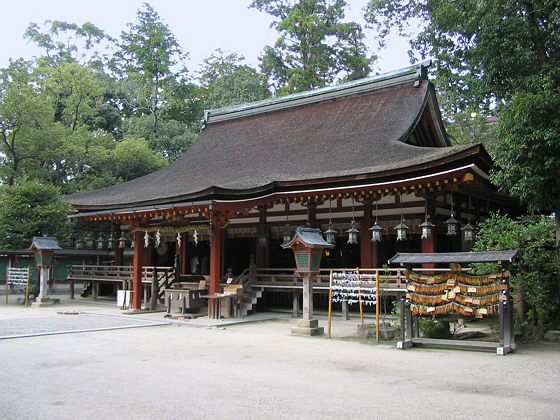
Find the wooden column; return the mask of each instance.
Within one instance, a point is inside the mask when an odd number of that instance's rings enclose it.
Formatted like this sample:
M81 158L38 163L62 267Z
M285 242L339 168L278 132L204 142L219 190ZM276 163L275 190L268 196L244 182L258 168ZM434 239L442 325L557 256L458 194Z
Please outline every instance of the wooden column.
M372 246L371 252L372 264L372 268L380 268L378 253L379 242L371 242L371 248Z
M137 231L134 238L135 244L134 248L133 271L133 288L132 305L133 309L141 309L142 297L142 270L145 263L146 258L146 254L144 246L143 232Z
M436 219L435 208L434 204L435 196L431 194L425 196L425 200L427 200L427 209L428 219L434 226L432 229L432 234L430 238L426 239L421 239L422 247L422 253L436 253ZM431 263L429 264L423 264L423 268L435 268L435 264Z
M123 255L124 249L119 247L119 239L122 233L120 229L118 224L115 224L116 228L114 234L113 233L114 245L114 265L117 266L122 266L123 264Z
M308 213L308 218L309 226L312 228L320 228L320 223L318 223L316 216L316 203L312 202L307 203Z
M259 209L260 212L259 217L259 223L257 231L256 258L256 267L261 268L268 267L269 261L269 233L268 228L266 225L266 216L267 210L266 206L261 206ZM267 235L267 242L265 246L262 246L260 242L261 236L263 234Z
M214 236L210 248L210 294L220 293L220 284L222 273L223 246L225 234L225 229L220 229L214 226L213 228Z
M368 229L373 225L372 216L372 204L371 200L364 200L363 204L364 206L364 214L361 225L360 230L360 240L361 262L360 266L366 268L375 268L373 257L373 244L371 240L371 231Z
M187 244L188 236L187 232L183 232L182 234L181 232L181 241L182 243L180 251L181 261L181 270L180 275L184 275L188 273L188 265Z

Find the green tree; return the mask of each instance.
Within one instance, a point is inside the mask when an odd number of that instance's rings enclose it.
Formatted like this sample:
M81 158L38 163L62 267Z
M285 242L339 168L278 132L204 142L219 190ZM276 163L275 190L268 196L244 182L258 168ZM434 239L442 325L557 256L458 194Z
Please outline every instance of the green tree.
M19 249L28 248L33 236L54 236L61 240L67 235L65 217L71 210L69 204L61 200L59 189L51 185L42 185L32 181L28 181L21 184L12 186L0 185L0 248L7 249Z
M526 316L531 324L535 326L534 332L538 335L543 333L541 326L554 320L560 313L560 280L558 273L560 262L555 256L555 223L550 217L525 217L515 220L500 214L493 214L491 218L481 223L473 251L491 251L513 249L519 249L518 259L511 266L512 275L510 283L512 292L516 299L522 299L527 306L526 313L521 313L522 319ZM496 268L482 265L477 268L482 272L494 272Z
M197 99L191 96L195 90L193 86L187 87L186 70L182 64L186 57L170 29L161 19L158 14L148 3L144 3L143 8L137 12L137 23L129 24L130 30L121 34L121 43L113 61L115 71L121 76L121 87L124 98L122 105L125 114L131 121L124 129L124 135L146 138L153 150L164 155L170 160L174 159L190 146L192 139L198 128L195 122L202 118L202 108L197 103ZM176 126L171 120L183 123L183 131L179 138L186 140L182 145L174 144L174 149L168 149L169 142L166 133L170 132L169 125ZM194 129L189 131L189 126Z
M45 54L40 61L46 61L52 64L64 62L75 62L83 64L101 63L106 62L110 51L114 48L115 40L100 29L91 23L87 22L80 26L74 23L55 20L56 21L46 21L43 29L35 23L31 22L25 32L24 37L35 44L45 52Z
M439 90L444 93L443 100L448 118L458 111L473 110L485 116L498 115L501 119L495 145L489 146L501 168L492 177L502 191L516 195L527 204L532 211L560 215L559 177L560 157L558 146L560 115L558 111L560 78L560 8L557 0L496 0L488 3L475 0L371 0L368 5L366 20L380 29L381 36L386 36L393 28L402 33L406 32L406 23L417 18L423 29L412 41L412 47L424 57L436 58L435 71Z
M251 67L243 64L244 58L234 53L225 54L220 48L210 56L204 59L204 63L199 72L200 75L199 80L201 84L200 95L206 109L212 109L230 106L243 103L258 101L266 98L270 96L264 77Z
M17 178L24 175L24 165L31 161L36 161L37 157L45 150L52 149L47 133L54 121L52 109L53 101L45 92L38 83L30 63L20 60L10 63L9 68L0 70L0 132L1 136L0 151L0 169L3 182L13 186Z
M250 6L271 15L276 18L272 25L279 33L280 37L273 47L267 45L261 58L261 69L276 90L286 93L302 91L328 85L339 79L350 80L362 78L368 75L373 58L367 56L367 48L363 42L364 36L361 26L354 22L343 22L346 1L342 0L329 1L323 0L253 0Z

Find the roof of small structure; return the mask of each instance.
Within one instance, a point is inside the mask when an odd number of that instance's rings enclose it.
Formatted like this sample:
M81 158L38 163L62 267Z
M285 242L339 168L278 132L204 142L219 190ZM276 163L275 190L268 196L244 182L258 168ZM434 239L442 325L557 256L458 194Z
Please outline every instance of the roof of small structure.
M33 250L58 250L62 249L57 242L56 238L52 237L33 237L31 247L28 249Z
M485 162L490 160L481 145L451 147L444 130L432 85L415 66L395 72L321 89L218 110L205 111L205 127L185 154L167 167L148 175L115 186L67 196L66 200L79 210L104 210L182 202L193 200L224 200L256 198L293 188L326 187L342 182L368 180L386 181L396 174L406 175L428 173L449 163L484 156ZM414 134L417 127L427 127L433 134L431 144L416 145L427 141Z
M296 243L301 242L307 247L312 248L332 248L335 246L325 241L321 233L321 230L316 228L309 228L297 227L294 235L290 242L282 245L283 248L292 248Z
M502 251L467 252L433 253L398 253L389 260L389 264L416 265L435 263L459 263L457 264L500 262L513 262L518 254L518 250L506 250Z

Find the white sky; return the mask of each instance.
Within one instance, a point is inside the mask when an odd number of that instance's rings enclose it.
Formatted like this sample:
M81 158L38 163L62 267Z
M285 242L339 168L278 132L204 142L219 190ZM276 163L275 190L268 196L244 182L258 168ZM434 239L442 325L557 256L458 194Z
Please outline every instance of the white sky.
M186 64L191 73L199 68L203 59L209 56L217 48L244 56L248 65L258 68L258 58L266 45L273 45L279 34L274 30L269 28L272 17L255 9L247 9L252 0L150 0L149 3L169 27L184 51L189 53L189 59ZM80 25L88 21L117 39L123 31L128 31L127 23L135 22L137 11L146 0L97 0L90 2L71 0L11 0L3 2L2 9L3 18L0 27L0 68L8 67L10 59L24 58L29 59L39 54L32 44L23 39L23 34L31 21L42 27L45 20L59 20ZM381 57L374 65L374 72L386 72L409 66L407 41L399 38L389 44L387 48L376 54ZM368 0L346 0L350 6L346 13L346 20L355 21L365 27L362 10ZM377 44L371 30L366 30L366 44L374 54Z

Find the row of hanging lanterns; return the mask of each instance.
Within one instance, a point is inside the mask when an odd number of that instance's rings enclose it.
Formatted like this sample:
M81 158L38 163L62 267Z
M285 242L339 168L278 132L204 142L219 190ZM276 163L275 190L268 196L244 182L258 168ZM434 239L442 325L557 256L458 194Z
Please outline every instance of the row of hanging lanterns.
M453 198L451 195L451 216L445 223L447 227L446 232L446 236L456 236L459 232L459 221L454 218ZM352 202L352 216L351 227L346 231L348 235L347 243L353 245L358 244L359 231L356 227L355 222L355 217L354 199ZM378 215L378 204L376 201L376 217L373 226L368 229L371 231L371 242L378 242L382 241L383 229L379 224ZM330 199L329 202L329 221L327 229L324 233L326 242L330 244L334 245L336 241L336 232L333 227L332 220L332 207ZM430 239L432 236L432 231L435 226L428 220L427 207L426 202L425 218L424 222L420 224L421 232L421 239ZM401 203L401 218L400 223L395 226L397 237L397 241L403 241L407 240L407 235L408 227L405 223L402 208L402 200ZM475 228L471 225L470 221L461 229L464 233L464 241L473 241L475 238ZM286 225L283 234L283 242L286 243L290 242L292 235L289 223L288 210L286 213Z
M105 249L105 243L106 245L106 249L110 250L115 248L115 242L117 242L118 248L127 248L128 240L123 233L117 241L111 234L106 241L101 235L96 241L93 236L89 235L84 238L81 236L76 239L75 244L75 249L81 250L82 249L94 249L101 250Z

